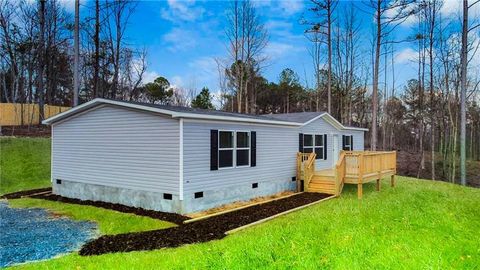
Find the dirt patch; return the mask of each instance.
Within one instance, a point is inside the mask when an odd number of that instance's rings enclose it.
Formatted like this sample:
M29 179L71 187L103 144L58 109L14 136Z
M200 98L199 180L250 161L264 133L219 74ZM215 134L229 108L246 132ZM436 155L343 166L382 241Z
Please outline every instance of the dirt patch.
M51 137L51 130L50 126L42 125L37 125L33 126L2 126L1 129L1 135L7 136L28 137Z
M320 200L328 197L331 195L316 193L303 193L289 197L242 209L195 222L161 230L113 235L106 235L89 242L83 246L79 253L83 256L90 255L96 255L117 252L124 252L157 249L171 247L176 247L187 244L205 242L225 237L225 233L230 230L243 226L288 210Z
M250 200L246 201L239 201L228 204L222 205L218 207L212 208L205 211L188 214L187 216L191 218L196 218L221 212L245 206L252 204L259 203L270 200L290 195L292 195L295 193L292 191L284 191L286 192L281 192L273 195L254 198Z
M84 200L69 198L64 197L49 193L51 194L45 194L30 196L31 198L42 199L53 201L83 205L93 206L125 213L136 214L134 215L144 216L165 221L168 221L177 224L182 224L184 221L189 219L189 217L174 213L170 213L134 207L124 205L120 204L112 203L97 201Z
M27 190L11 193L5 194L0 197L0 198L5 199L18 199L23 197L32 195L38 193L52 191L52 188L50 187L46 188L42 188L38 189Z

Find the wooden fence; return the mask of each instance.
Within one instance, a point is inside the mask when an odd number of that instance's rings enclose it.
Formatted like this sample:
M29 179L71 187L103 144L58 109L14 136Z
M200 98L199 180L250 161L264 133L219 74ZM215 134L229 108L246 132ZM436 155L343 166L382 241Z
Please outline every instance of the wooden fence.
M32 125L36 125L40 124L39 119L39 104L31 104L9 103L0 103L0 126L13 126ZM48 105L44 105L44 113L45 119L70 109L70 107L54 106Z

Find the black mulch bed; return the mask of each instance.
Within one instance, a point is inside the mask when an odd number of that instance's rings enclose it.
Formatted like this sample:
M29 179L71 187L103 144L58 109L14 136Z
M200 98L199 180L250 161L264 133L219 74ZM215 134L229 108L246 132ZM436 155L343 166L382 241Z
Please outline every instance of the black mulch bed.
M225 237L227 231L234 229L297 207L317 201L330 196L331 195L316 193L302 193L290 197L242 209L202 220L166 229L114 235L106 235L89 242L83 246L79 253L83 256L92 255L98 255L107 253L137 251L144 250L151 250L169 247L175 247L183 245L208 241Z
M51 135L51 130L50 126L42 125L34 125L30 126L2 126L0 135L8 136L27 137L50 137Z
M151 217L152 218L171 222L177 224L182 224L186 220L190 219L190 218L179 214L163 212L159 211L151 210L123 205L121 204L104 202L98 201L84 200L69 198L64 197L49 193L51 194L46 194L30 196L32 198L42 199L61 202L68 203L83 205L93 206L125 213L129 213L141 216Z
M43 192L52 191L52 188L50 187L46 188L44 188L27 190L11 193L5 194L0 197L0 198L5 199L17 199L22 197L27 196L34 194Z

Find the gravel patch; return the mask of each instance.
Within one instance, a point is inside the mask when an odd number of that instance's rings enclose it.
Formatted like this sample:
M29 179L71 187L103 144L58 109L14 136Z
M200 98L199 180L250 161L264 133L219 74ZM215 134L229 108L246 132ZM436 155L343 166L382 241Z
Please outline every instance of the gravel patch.
M97 226L94 222L79 221L75 221L65 217L54 216L49 212L43 209L37 208L30 208L22 209L10 208L6 202L0 202L0 267L5 267L24 262L48 259L66 253L79 250L82 245L89 240L95 238L98 234Z

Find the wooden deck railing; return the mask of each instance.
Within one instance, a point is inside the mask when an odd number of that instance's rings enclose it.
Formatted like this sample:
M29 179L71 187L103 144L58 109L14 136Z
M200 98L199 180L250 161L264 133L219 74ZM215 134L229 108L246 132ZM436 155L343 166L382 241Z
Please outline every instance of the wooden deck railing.
M342 191L344 184L358 184L358 197L361 198L363 191L363 184L372 181L377 181L377 190L380 190L380 180L385 177L391 176L391 185L394 186L396 170L396 151L341 151L339 158L333 170L335 175L326 177L331 177L334 182L334 194L338 196ZM315 174L315 153L297 153L297 180L304 179L304 189L309 187L310 182ZM297 190L300 191L300 181L297 181ZM325 177L324 175L320 174L320 176Z
M345 182L347 183L358 184L358 196L362 197L362 184L368 182L375 180L377 181L377 190L380 190L380 179L386 176L391 176L391 185L394 186L394 176L396 173L396 151L342 151L345 155Z
M299 153L301 152L297 153L297 191L300 191L300 179L304 179L304 188L305 190L308 186L315 173L315 166L316 154L314 153Z
M338 196L341 192L343 188L344 183L346 174L346 156L345 152L342 151L338 160L335 167L335 195L337 195Z

